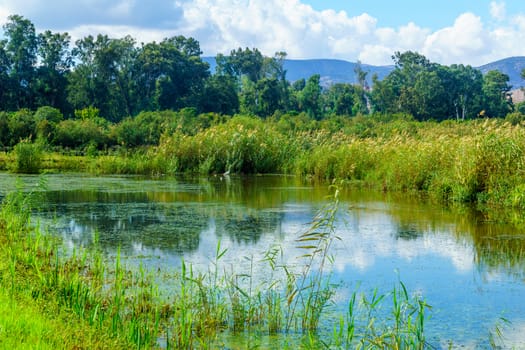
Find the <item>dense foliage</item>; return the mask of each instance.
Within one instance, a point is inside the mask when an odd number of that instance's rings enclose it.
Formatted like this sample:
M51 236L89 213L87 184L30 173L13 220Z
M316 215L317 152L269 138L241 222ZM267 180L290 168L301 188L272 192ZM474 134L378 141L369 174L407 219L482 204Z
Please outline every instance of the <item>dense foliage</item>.
M18 15L12 15L4 26L4 40L0 41L0 110L13 112L25 109L34 111L41 107L48 106L59 110L65 119L74 118L77 110L96 108L101 118L113 123L135 116L142 112L194 108L198 114L210 112L231 115L239 112L264 118L281 113L305 113L312 119L320 120L333 115L353 116L378 112L410 114L418 120L468 119L482 115L491 117L504 116L513 109L507 93L510 89L508 76L497 71L490 71L484 76L473 67L460 65L444 66L432 62L415 52L394 53L395 70L382 81L373 78L373 85L370 89L367 82L367 72L357 65L355 84L342 83L326 86L319 75L293 82L287 81L284 66L285 52L277 52L274 57L266 57L257 49L233 49L228 56L220 54L216 57L216 69L212 73L208 64L202 60L200 46L196 39L177 36L167 38L162 41L138 44L133 37L111 38L105 35L87 36L71 44L69 34L48 31L37 33L32 22ZM46 129L44 113L40 119L40 129ZM20 135L13 135L16 144ZM48 122L57 123L56 117Z

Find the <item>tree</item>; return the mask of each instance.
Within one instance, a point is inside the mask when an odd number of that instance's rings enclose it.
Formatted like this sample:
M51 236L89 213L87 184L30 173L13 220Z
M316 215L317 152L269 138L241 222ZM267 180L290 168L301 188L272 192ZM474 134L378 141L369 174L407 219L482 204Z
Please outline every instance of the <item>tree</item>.
M439 120L450 118L463 119L473 117L480 111L480 97L482 93L482 76L479 71L469 66L455 65L448 67L433 63L420 54L408 51L404 53L397 52L393 57L396 67L382 82L373 77L374 86L372 94L372 101L375 111L385 113L408 113L420 120L426 120L430 118Z
M248 48L244 49L239 48L236 50L232 50L229 56L225 56L221 54L217 55L216 59L217 67L217 72L220 74L234 76L239 82L242 76L246 76L251 82L256 82L263 77L264 58L260 51L255 48L252 50Z
M36 106L50 106L58 108L64 111L68 109L66 89L67 87L67 75L73 63L72 57L69 48L70 36L66 33L53 33L49 30L38 35L38 51L40 59L40 65L37 70L36 74L35 89L35 102Z
M411 114L418 118L418 111L429 112L423 107L424 101L418 101L424 94L417 95L416 82L420 79L425 79L430 77L419 76L423 72L429 72L432 68L432 64L422 55L413 51L408 51L403 53L397 52L392 56L395 64L395 68L383 81L379 81L375 76L373 80L374 85L372 99L375 111L386 113L395 113L402 112Z
M138 54L136 62L135 77L137 84L137 93L136 97L140 102L140 110L179 109L191 106L196 106L200 102L206 79L210 76L209 65L200 58L201 52L197 41L191 38L186 38L182 36L164 39L161 43L150 43L142 46Z
M326 107L329 114L336 115L342 115L351 116L353 107L353 86L349 84L338 83L329 87L325 94Z
M133 71L135 63L136 52L134 39L129 36L119 39L112 39L105 35L98 35L96 39L91 35L77 41L73 53L76 59L80 62L70 76L68 98L75 109L81 109L93 106L99 109L101 114L109 120L116 122L133 112L135 103L132 95L134 88Z
M34 105L34 101L32 91L35 78L35 68L37 61L37 50L38 46L36 32L32 22L18 15L13 15L8 17L8 21L3 27L4 31L4 35L7 39L4 49L10 64L9 74L12 81L10 92L11 108L18 109L25 107L32 108Z
M12 102L10 98L12 85L11 80L9 76L10 66L10 61L5 47L6 45L6 40L0 40L0 110L9 110L11 106Z
M42 106L35 112L34 117L36 132L36 136L42 140L51 141L53 140L55 131L57 124L63 120L63 114L58 109L48 106Z
M357 61L357 62L354 68L354 72L356 79L358 85L365 90L369 89L368 88L367 78L368 72L363 70L362 65L360 61Z
M322 90L320 84L320 74L315 74L310 77L306 82L305 86L299 94L299 101L300 109L308 114L310 118L318 120L322 118L322 98L321 94Z
M97 90L100 86L97 82L98 74L95 59L97 48L105 38L99 35L96 40L92 35L88 36L76 41L76 45L72 52L74 58L79 62L73 71L69 76L68 87L68 100L74 109L82 109L91 106L95 106L99 108L103 104L99 100L100 96L104 96L108 93L107 89Z
M245 113L257 115L263 117L267 117L273 114L283 106L282 99L283 96L281 86L279 82L276 78L263 78L254 83L249 80L243 83L244 87L240 94L241 108Z
M508 95L511 88L508 84L509 80L509 76L496 70L488 71L483 78L483 108L487 116L494 117L505 117L512 109L512 103Z
M23 108L15 112L10 113L8 118L9 136L9 144L13 146L25 139L34 139L36 135L35 128L35 123L33 115L31 111L27 109Z
M200 112L214 112L227 115L233 115L239 111L239 97L237 93L235 81L231 76L215 74L206 80L199 105Z
M483 79L482 73L477 69L470 66L456 65L451 65L448 70L450 77L447 81L445 88L450 97L450 103L453 107L452 113L457 120L464 120L467 118L474 118L481 110L481 102Z

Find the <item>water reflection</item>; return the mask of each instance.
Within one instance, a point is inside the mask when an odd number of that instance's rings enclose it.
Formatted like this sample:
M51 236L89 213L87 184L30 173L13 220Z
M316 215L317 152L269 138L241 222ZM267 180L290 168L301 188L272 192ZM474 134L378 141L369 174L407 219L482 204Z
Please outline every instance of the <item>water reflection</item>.
M113 255L119 246L122 254L131 257L150 257L160 267L177 265L181 257L197 265L206 267L213 255L218 241L230 251L226 263L241 269L249 256L260 262L264 252L278 243L285 253L283 260L289 267L298 264L297 257L302 254L295 241L297 234L305 230L316 212L327 200L328 188L300 181L291 177L253 177L224 179L220 177L193 179L147 179L135 177L113 177L97 178L69 175L50 175L44 198L36 214L71 247L92 245L97 234L103 250ZM499 223L493 219L494 213L482 213L470 207L441 207L416 199L382 194L342 190L336 233L341 239L334 247L334 277L350 288L339 291L338 299L344 303L353 287L358 283L366 290L377 288L388 291L400 277L410 290L419 291L434 307L432 335L437 339L451 339L480 347L486 339L487 332L502 315L518 325L525 325L525 305L522 301L525 290L525 236L523 228ZM14 177L4 174L0 178L0 196L13 187ZM255 273L263 276L267 273L263 264L256 264L253 268ZM38 182L38 177L23 177L30 189Z

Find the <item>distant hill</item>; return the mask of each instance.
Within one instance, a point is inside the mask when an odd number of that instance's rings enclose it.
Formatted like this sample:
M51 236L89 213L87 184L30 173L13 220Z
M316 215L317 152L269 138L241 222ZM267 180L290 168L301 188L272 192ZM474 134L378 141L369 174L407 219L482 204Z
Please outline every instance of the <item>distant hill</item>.
M352 62L342 60L330 59L306 59L302 60L296 59L287 59L284 64L287 80L294 82L301 79L306 79L315 74L320 74L321 78L321 85L326 86L336 83L357 83L357 81L354 70L357 64ZM368 72L367 79L371 85L373 75L376 74L380 80L386 77L394 68L394 66L377 66L361 64L363 71ZM203 61L207 62L210 66L211 71L214 72L216 67L215 57L202 57Z
M509 82L513 89L525 87L525 80L521 78L521 73L524 68L525 70L525 57L521 56L522 57L513 57L507 58L490 63L477 68L484 74L491 70L497 70L503 73L508 75L510 79Z
M323 86L327 86L331 84L340 82L349 83L357 83L354 71L356 63L341 60L331 59L307 59L303 60L290 59L285 60L284 67L287 71L287 80L294 81L304 78L306 79L315 74L321 74L321 82ZM484 74L491 70L498 70L508 75L513 89L525 87L525 81L521 77L521 72L525 67L525 57L511 57L477 67ZM360 68L369 73L367 77L370 84L373 75L376 74L380 80L387 76L394 68L394 66L377 66L362 64ZM203 60L209 63L213 73L215 71L216 63L214 57L203 57Z
M354 71L358 63L349 62L344 60L326 59L310 59L308 60L285 60L284 67L287 72L287 78L291 81L295 81L304 78L306 79L314 74L320 74L322 86L326 86L336 83L357 83L357 79ZM394 66L374 66L365 64L361 64L361 69L367 73L367 79L371 85L373 75L377 74L379 81L386 77L394 68Z

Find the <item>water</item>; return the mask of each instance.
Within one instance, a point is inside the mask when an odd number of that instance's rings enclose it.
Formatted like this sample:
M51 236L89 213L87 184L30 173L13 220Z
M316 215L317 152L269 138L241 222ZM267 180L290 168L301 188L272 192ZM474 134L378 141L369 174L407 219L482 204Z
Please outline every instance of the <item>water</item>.
M351 191L342 191L340 208L337 219L337 234L341 239L335 246L334 281L342 282L335 299L343 306L356 288L368 294L375 288L386 294L400 279L412 293L419 293L433 308L426 329L432 344L437 348L446 348L450 339L460 348L488 348L488 335L503 317L513 323L504 327L505 347L525 348L525 229L489 221L485 215L465 207L446 208L415 199L388 197L383 194ZM215 177L195 179L149 179L138 177L93 177L70 175L46 175L47 184L39 211L35 213L44 224L50 226L49 232L60 236L68 247L90 247L97 235L101 247L108 256L114 256L120 246L121 254L131 263L141 261L151 268L169 270L178 268L182 258L205 270L214 256L218 242L228 250L224 263L236 269L248 268L247 256L258 261L269 248L278 245L285 251L284 259L292 266L301 252L294 239L307 229L314 215L328 201L329 187L304 182L292 177ZM0 173L0 191L2 195L15 188L15 176ZM39 177L26 176L21 178L28 190L36 188ZM267 273L262 265L255 264L254 273L259 276Z

